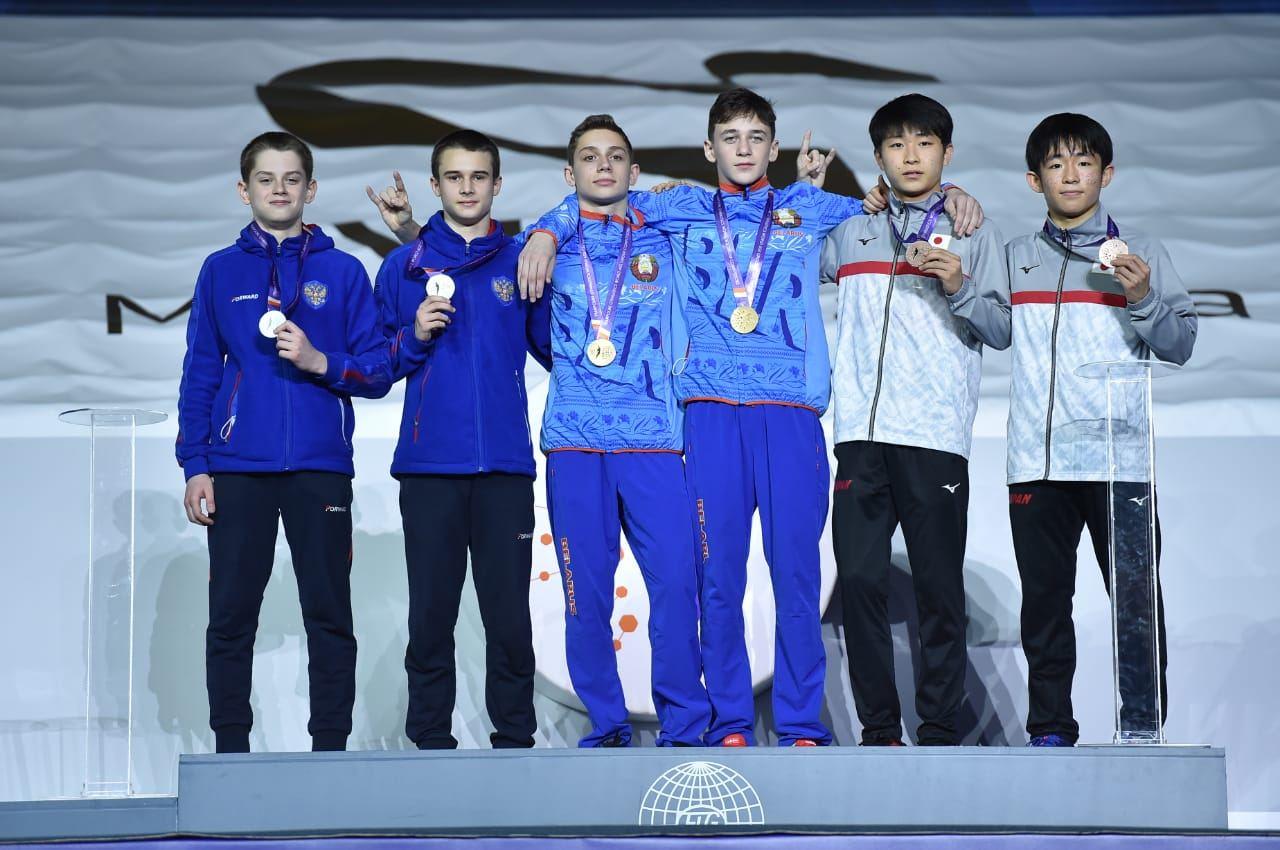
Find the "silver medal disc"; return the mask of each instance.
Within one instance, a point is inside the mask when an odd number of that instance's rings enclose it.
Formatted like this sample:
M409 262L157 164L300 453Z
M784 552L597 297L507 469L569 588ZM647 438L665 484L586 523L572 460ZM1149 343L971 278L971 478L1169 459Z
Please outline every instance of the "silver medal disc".
M259 321L259 331L265 337L270 338L274 338L279 327L286 322L286 317L280 310L269 310L262 315Z
M451 299L456 290L455 282L449 275L442 273L438 273L431 276L426 283L426 291L428 295L436 296L446 299Z

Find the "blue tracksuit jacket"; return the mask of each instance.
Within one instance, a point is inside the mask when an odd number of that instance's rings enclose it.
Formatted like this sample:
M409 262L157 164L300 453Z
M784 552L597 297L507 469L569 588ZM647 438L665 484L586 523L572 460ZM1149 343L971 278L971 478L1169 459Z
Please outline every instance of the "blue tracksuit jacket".
M469 474L497 472L535 475L524 375L526 350L549 369L549 306L545 298L531 304L520 299L515 277L519 246L494 222L489 234L467 242L437 213L425 224L418 239L389 253L380 269L375 289L382 332L388 338L392 379L407 378L400 434L391 469L393 474ZM456 284L450 324L428 343L421 343L412 332L417 308L424 298L427 277L438 270L448 272ZM418 244L422 244L416 267L408 268Z
M266 249L244 229L236 243L207 257L200 271L190 312L178 405L179 433L176 444L177 459L188 479L196 474L226 472L329 471L353 475L351 443L354 427L351 396L382 397L393 382L387 366L386 344L376 326L374 304L368 277L358 259L340 250L320 228L312 224L310 248L301 271L297 262L306 236L291 237L278 244L268 233ZM272 266L277 266L282 303L288 316L327 357L329 370L322 377L306 374L278 356L274 340L261 336L257 324L265 311Z

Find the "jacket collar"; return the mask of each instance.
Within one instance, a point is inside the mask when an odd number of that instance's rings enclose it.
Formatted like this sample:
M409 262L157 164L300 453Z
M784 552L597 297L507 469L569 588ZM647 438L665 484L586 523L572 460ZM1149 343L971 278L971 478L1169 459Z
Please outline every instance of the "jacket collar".
M279 244L274 236L262 228L254 228L251 223L242 229L236 243L241 250L257 256L270 258L278 255L295 257L300 253L309 232L310 238L309 254L328 249L334 246L333 240L325 234L318 225L303 224L304 233L298 236L288 238Z
M757 194L768 191L772 188L769 183L767 174L748 187L742 187L732 183L720 182L719 187L720 191L726 194L739 195L745 200Z
M1085 221L1068 230L1063 229L1054 224L1052 220L1046 216L1044 227L1044 232L1051 240L1061 244L1066 244L1066 234L1070 232L1070 240L1073 245L1081 245L1107 239L1107 231L1109 216L1100 202L1092 216Z
M508 238L497 221L491 219L490 229L486 235L471 239L470 244L459 234L451 228L445 220L442 212L436 212L419 231L419 239L425 241L427 250L426 256L430 256L433 265L437 265L436 260L443 258L447 264L465 261L473 257L487 253L497 248Z

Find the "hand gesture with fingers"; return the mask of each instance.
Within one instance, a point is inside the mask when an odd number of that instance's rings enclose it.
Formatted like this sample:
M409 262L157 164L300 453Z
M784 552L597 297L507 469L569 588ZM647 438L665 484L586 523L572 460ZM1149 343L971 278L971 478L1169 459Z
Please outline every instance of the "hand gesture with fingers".
M187 482L184 498L184 508L188 519L191 523L210 527L214 522L213 516L215 512L214 490L211 476L207 474L199 474L191 477Z
M821 188L825 181L827 170L836 157L836 152L834 147L825 155L819 150L811 148L811 130L807 130L804 135L799 153L797 157L797 181L809 183L816 188Z
M1124 288L1126 299L1130 304L1138 303L1146 297L1150 291L1150 267L1138 256L1131 254L1121 254L1114 259L1115 276Z
M371 186L366 185L366 191L369 198L377 207L387 227L404 241L404 232L415 237L418 229L413 219L413 212L402 177L398 171L393 171L394 185L386 188L380 193L376 193Z
M421 302L415 314L414 335L421 342L428 342L436 335L449 325L451 318L451 314L457 311L448 299L434 295L430 295Z

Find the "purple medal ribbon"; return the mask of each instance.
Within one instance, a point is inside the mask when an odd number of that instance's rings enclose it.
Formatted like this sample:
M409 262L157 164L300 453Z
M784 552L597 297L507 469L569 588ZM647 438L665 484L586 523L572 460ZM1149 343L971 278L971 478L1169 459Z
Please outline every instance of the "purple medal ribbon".
M760 275L772 225L774 193L771 189L768 194L756 236L745 281L737 262L726 210L721 192L717 191L714 196L713 205L716 225L724 256L726 268L737 304L743 307L754 307L755 293Z
M919 228L905 239L901 236L891 216L890 219L891 228L894 236L899 244L904 245L919 241L927 241L935 229L937 220L945 207L945 195L944 198L938 201L927 210L924 218Z
M406 273L407 277L422 277L437 273L450 274L459 273L476 267L483 264L500 252L506 245L502 243L490 251L473 259L456 266L436 269L419 266L427 247L425 237L421 236L415 241L414 248L407 262Z
M1107 216L1106 235L1086 243L1074 244L1055 237L1054 233L1055 229L1047 218L1043 226L1043 233L1050 241L1063 246L1069 252L1081 258L1093 262L1096 258L1088 257L1073 249L1099 246L1108 241L1119 237L1119 230L1112 218ZM1066 234L1069 241L1069 231L1062 230L1062 233Z
M609 339L620 298L623 278L631 258L633 238L632 228L629 223L623 222L622 227L623 235L619 255L615 263L603 309L601 303L595 271L586 248L581 217L579 217L577 229L578 246L592 327L596 330L596 339Z
M294 293L288 307L281 308L282 293L280 288L277 261L278 251L273 251L268 237L256 222L250 222L249 229L251 234L261 247L267 252L271 262L271 268L267 298L268 309L280 309L287 317L293 310L300 299L305 262L310 250L312 239L312 231L304 225L304 241L298 257L297 279Z

